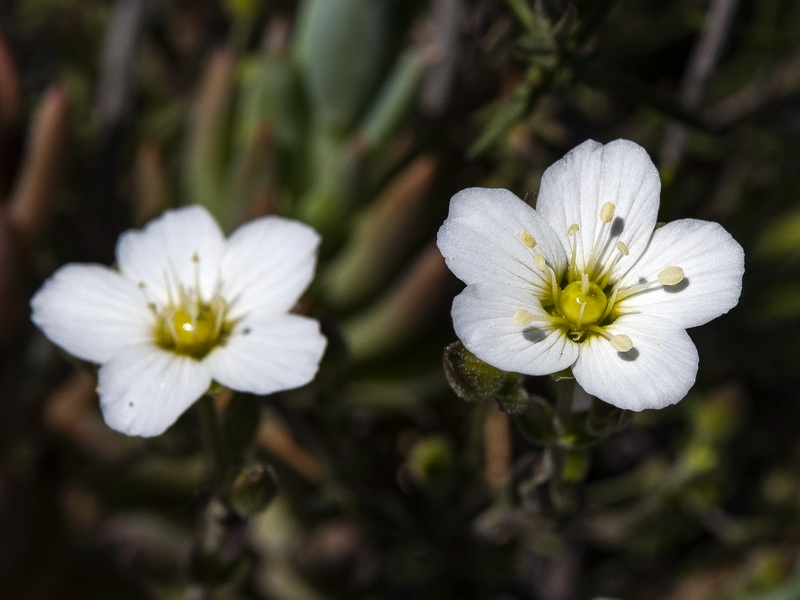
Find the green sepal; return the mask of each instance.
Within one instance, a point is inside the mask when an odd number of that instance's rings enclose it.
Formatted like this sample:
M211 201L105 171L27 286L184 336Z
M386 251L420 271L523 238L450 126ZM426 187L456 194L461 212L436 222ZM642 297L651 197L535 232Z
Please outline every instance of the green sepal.
M266 509L275 497L278 491L278 486L276 474L270 466L259 463L255 463L243 467L235 477L230 489L229 501L232 509L242 517L254 516Z
M461 342L457 341L446 347L444 351L444 371L449 384L458 397L468 402L476 402L491 399L506 383L508 373L494 367L482 361L466 349Z

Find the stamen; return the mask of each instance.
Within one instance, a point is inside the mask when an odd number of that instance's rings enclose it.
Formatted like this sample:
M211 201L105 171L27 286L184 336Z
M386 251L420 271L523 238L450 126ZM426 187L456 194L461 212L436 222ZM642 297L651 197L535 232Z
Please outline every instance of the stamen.
M585 294L583 295L588 294L589 288L589 281L588 274L584 272L581 276L581 291Z
M600 213L600 220L605 223L610 223L614 217L616 205L612 203L608 202L602 206Z
M186 289L178 276L177 271L174 266L170 262L170 268L172 272L172 276L178 297L177 304L170 303L174 306L178 305L183 306L188 306L191 301Z
M522 244L529 248L533 248L536 246L537 242L533 236L529 232L525 231L520 236L520 240Z
M175 327L175 310L169 310L166 314L166 318L165 323L169 334L171 335L173 343L177 344L178 340L178 333Z
M227 320L228 305L221 294L221 281L218 276L214 291L208 300L204 300L201 282L200 257L196 252L190 256L193 264L193 282L187 282L179 278L174 265L170 264L164 273L165 285L168 302L159 310L154 304L150 306L157 318L153 332L156 345L173 353L198 359L202 359L217 346L224 345L236 322ZM140 284L140 289L144 290L145 286Z
M512 319L514 324L520 327L525 327L534 322L547 323L552 326L559 325L570 325L570 322L566 319L554 315L544 314L536 316L526 309L519 309L513 314Z
M555 271L547 264L543 255L540 253L535 255L535 265L539 270L548 272L550 277L551 292L553 301L556 305L558 303L560 294L560 287L559 287Z
M601 209L599 217L602 223L599 230L596 233L588 264L586 265L585 272L593 274L598 265L601 264L601 252L605 249L604 247L607 240L606 235L609 223L613 218L616 206L612 203L605 203ZM602 272L602 268L599 270Z
M633 342L629 336L620 334L621 335L615 335L611 337L610 342L613 348L619 352L626 352L630 351L633 347Z
M610 281L613 269L623 256L629 256L629 250L626 244L618 240L615 245L618 251L618 253L602 272L598 278L600 287L604 287L608 285Z
M629 336L622 334L614 335L602 328L594 325L587 328L592 331L601 335L607 339L611 344L613 349L619 352L629 352L633 347L633 342Z
M156 303L152 299L148 294L146 283L142 281L137 284L138 289L141 291L147 305L149 309L154 315L158 316L158 311Z
M214 302L212 303L212 307L215 312L215 320L213 330L213 334L215 338L219 336L222 331L226 309L226 303L221 297L217 296Z
M174 297L173 299L171 282L168 271L164 271L164 278L165 288L167 295L167 304L171 306L176 306L176 300Z
M616 205L610 202L606 202L601 208L599 217L602 224L596 234L588 264L586 266L585 271L596 278L598 281L603 279L605 273L610 272L610 269L604 269L602 265L604 261L604 256L608 248L607 244L610 240L609 223L613 220L615 213ZM627 246L618 242L616 246L618 250L626 255L628 254ZM605 286L607 282L601 285Z
M617 299L619 301L629 297L648 290L653 288L657 284L651 281L642 283L620 290L618 294Z
M512 319L514 324L520 327L524 327L528 325L532 322L534 318L533 314L528 311L524 309L518 309L513 315Z
M612 292L610 296L605 310L599 321L605 320L611 312L616 302L619 289L620 285L620 280L613 286Z
M572 275L577 274L577 266L576 262L577 252L577 242L575 238L575 234L579 231L580 227L576 224L571 224L567 231L568 236L570 239L571 253L571 257L568 271Z
M658 275L658 280L662 285L669 286L677 285L683 281L685 277L683 269L677 266L673 266L663 269Z
M651 289L659 285L666 286L672 286L681 283L685 278L685 273L681 267L673 266L661 270L657 277L657 281L647 281L630 287L620 291L619 296L619 300L626 298Z

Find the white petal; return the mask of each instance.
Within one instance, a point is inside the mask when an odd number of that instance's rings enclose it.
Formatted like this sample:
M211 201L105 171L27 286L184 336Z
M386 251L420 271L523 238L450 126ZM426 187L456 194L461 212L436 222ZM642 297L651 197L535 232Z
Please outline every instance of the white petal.
M684 397L694 383L698 366L698 356L696 348L684 329L667 320L648 315L630 314L619 318L605 329L614 335L628 335L633 342L633 348L625 353L615 351L608 340L598 335L589 338L582 343L579 357L572 370L578 382L589 393L619 408L637 411L649 408L661 408L676 403Z
M98 363L106 362L119 349L146 342L152 335L153 318L139 289L110 268L99 265L70 264L61 268L47 281L31 300L32 320L44 333L52 341L80 359Z
M616 254L615 245L618 240L627 245L630 254L620 260L613 273L624 272L646 248L656 222L661 184L657 170L644 148L630 141L620 139L605 145L589 140L580 145L546 170L542 178L536 209L559 235L566 252L571 253L567 230L573 224L579 225L577 263L582 269L588 262L602 223L599 218L604 203L613 203L616 207L614 219L606 227L610 234L605 240L605 262Z
M234 319L260 312L273 315L285 313L292 308L313 278L320 237L312 228L296 221L273 216L255 220L239 228L227 241L221 265L222 277L222 295L229 303L229 318Z
M727 312L737 304L741 291L744 268L744 253L741 247L722 226L716 223L691 219L683 219L668 224L656 230L646 251L636 264L621 280L621 289L645 280L656 281L660 271L669 266L682 267L686 279L676 285L655 288L626 299L618 305L620 312L645 312L671 320L685 328L701 325Z
M144 345L119 351L99 370L98 377L101 408L106 422L111 428L131 436L151 437L162 433L210 387L211 379L208 370L202 363L191 358L174 354L149 345Z
M514 287L495 284L480 283L469 286L454 299L452 314L455 332L466 348L483 361L503 370L533 375L544 375L562 370L573 364L578 355L578 345L567 338L562 331L553 328L546 322L537 321L536 317L546 317L546 313L532 293ZM518 310L528 311L534 319L528 326L521 326L515 323L514 316Z
M165 212L142 229L129 231L120 236L116 251L117 259L121 274L135 283L144 282L151 299L161 306L168 302L167 285L168 280L173 290L177 282L193 288L198 282L204 298L212 298L219 280L219 262L222 255L225 241L219 226L206 209L200 206L190 206Z
M320 334L318 321L297 315L282 315L277 317L249 320L239 323L225 345L216 349L204 360L214 380L231 389L258 394L266 394L301 386L311 381L316 374L328 340Z
M535 268L535 255L541 253L560 278L566 266L566 260L558 238L537 212L506 189L470 188L458 193L452 198L448 217L438 232L437 244L451 271L466 284L489 281L513 285L527 289L549 289L550 284L549 275ZM532 248L525 244L522 235L529 234L537 244Z

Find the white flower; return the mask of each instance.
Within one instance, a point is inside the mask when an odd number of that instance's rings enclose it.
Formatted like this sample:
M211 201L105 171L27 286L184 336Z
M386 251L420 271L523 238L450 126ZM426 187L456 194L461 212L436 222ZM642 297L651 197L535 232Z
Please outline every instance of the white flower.
M604 146L591 140L580 145L544 172L535 210L507 190L474 188L461 191L451 200L449 216L438 233L438 245L451 271L468 285L454 300L452 312L455 330L465 347L487 363L504 370L534 375L552 374L570 367L578 383L589 393L620 408L635 410L664 407L683 398L694 382L698 365L697 350L685 331L724 314L738 303L745 260L741 246L717 223L685 218L656 228L661 180L645 150L632 142L621 139Z
M140 231L128 231L119 238L116 251L119 270L92 264L69 264L56 271L31 300L33 322L54 342L78 358L100 364L98 379L101 409L108 426L129 435L152 436L162 433L215 382L231 389L258 394L266 394L307 384L315 375L326 344L317 321L288 313L312 280L320 236L305 224L274 216L260 218L241 227L226 240L216 222L204 208L194 206L166 212Z

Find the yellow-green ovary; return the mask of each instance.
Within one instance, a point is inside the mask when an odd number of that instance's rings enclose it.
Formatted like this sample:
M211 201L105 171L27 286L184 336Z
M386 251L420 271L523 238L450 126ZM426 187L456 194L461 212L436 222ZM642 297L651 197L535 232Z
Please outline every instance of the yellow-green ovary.
M559 300L559 308L562 315L573 323L583 325L595 324L603 315L607 306L607 298L602 289L596 284L587 282L585 291L581 281L574 281L562 289ZM582 316L581 310L585 303Z
M156 339L159 346L183 355L201 358L210 352L221 340L221 332L215 311L203 307L194 319L186 310L178 310L171 314L163 315L156 329Z

